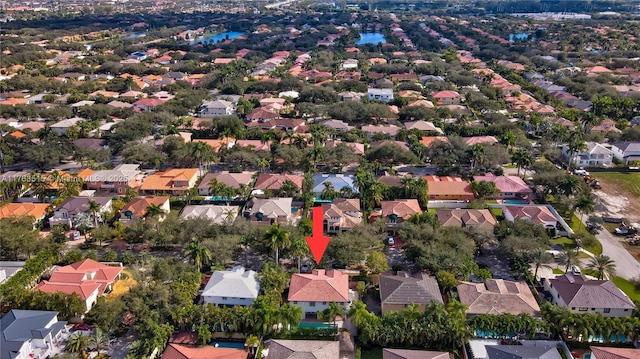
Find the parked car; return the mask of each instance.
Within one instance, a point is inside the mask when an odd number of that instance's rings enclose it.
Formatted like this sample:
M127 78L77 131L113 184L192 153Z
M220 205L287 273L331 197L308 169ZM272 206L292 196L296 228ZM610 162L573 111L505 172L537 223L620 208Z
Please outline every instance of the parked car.
M589 172L585 170L582 168L574 170L574 174L580 176L589 176Z
M572 265L571 270L572 274L577 275L581 275L582 273L579 267L575 265Z
M627 225L623 223L622 225L615 229L615 234L618 235L632 235L638 233L638 231L636 228L628 226Z
M81 233L79 231L75 231L71 233L70 238L72 241L79 240Z
M394 245L395 243L395 241L393 237L388 237L387 242L386 244L390 246Z

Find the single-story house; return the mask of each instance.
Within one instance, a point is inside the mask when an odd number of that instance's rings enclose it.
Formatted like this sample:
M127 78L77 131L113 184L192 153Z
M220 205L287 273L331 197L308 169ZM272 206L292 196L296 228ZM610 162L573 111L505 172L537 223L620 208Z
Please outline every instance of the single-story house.
M268 359L292 359L296 358L313 359L337 359L341 358L340 351L340 342L329 340L325 341L321 340L296 340L272 339L264 343L266 348L263 351Z
M421 350L395 349L383 348L382 359L450 359L450 354L447 352L427 351Z
M211 181L215 178L218 182L237 190L241 189L243 185L248 187L251 183L256 172L248 171L236 173L225 171L220 172L211 172L204 176L198 187L198 194L202 196L209 196L210 194Z
M428 182L428 192L430 200L468 201L472 201L475 197L474 193L469 182L459 177L449 177L429 176L425 176Z
M497 222L490 211L487 209L441 209L437 210L436 214L439 221L443 227L471 227L489 230L493 230L493 229Z
M186 205L181 214L181 219L204 218L215 224L221 225L232 224L238 215L238 206L214 205Z
M551 297L551 302L555 305L567 308L572 312L579 313L598 313L606 317L627 317L631 316L635 308L634 302L610 280L590 280L582 275L567 274L551 279L544 278L544 290L549 292Z
M170 343L161 355L161 359L246 359L248 354L246 350L237 348L229 348L217 347L213 345L200 346L192 345L187 345L175 343Z
M170 211L170 196L152 196L150 197L141 197L133 198L120 212L120 217L119 221L125 223L129 223L136 219L143 218L147 215L148 208L154 205L160 208L167 215ZM165 216L164 214L157 219L160 221L164 220Z
M525 198L530 198L534 191L527 185L521 177L517 176L496 176L490 173L484 176L474 176L474 181L479 182L481 181L492 182L496 185L496 187L500 192L498 195L492 198L508 199Z
M192 188L197 182L199 173L199 169L195 168L180 168L176 169L171 169L161 172L154 173L145 177L140 187L142 193L150 194L171 193L169 194L179 195Z
M536 224L542 225L546 228L556 228L558 223L556 216L552 213L546 205L541 205L513 206L503 206L503 213L505 220L512 221L516 219L521 219L530 221Z
M246 219L254 222L275 223L287 223L291 221L292 217L292 198L277 198L261 199L253 197L246 204L243 211L243 215Z
M458 295L461 303L467 306L467 315L488 314L493 314L498 315L503 313L507 313L515 315L522 314L528 314L534 316L540 316L540 308L536 300L528 286L525 282L519 282L500 279L488 279L482 283L460 282L457 287Z

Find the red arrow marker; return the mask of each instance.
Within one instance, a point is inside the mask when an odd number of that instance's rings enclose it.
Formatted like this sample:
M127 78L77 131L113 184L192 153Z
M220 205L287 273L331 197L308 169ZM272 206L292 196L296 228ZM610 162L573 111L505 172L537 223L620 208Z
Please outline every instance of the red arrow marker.
M323 227L323 207L314 207L312 213L312 219L313 223L312 230L312 236L306 238L307 243L316 262L316 264L319 264L326 249L330 241L330 237L325 237Z

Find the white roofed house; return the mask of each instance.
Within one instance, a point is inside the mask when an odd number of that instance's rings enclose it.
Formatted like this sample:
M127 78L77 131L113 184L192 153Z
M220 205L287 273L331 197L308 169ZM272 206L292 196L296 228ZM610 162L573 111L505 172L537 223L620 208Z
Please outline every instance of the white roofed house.
M185 219L198 218L204 218L209 220L215 224L224 225L232 224L238 215L238 207L234 206L216 205L186 205L182 212L181 218Z
M221 271L215 271L208 282L202 293L202 302L205 304L213 304L217 306L248 306L256 299L260 290L260 285L256 277L256 272L251 270L247 270L239 265L229 270Z
M387 88L369 88L368 91L368 97L370 101L378 100L379 101L388 102L394 99L393 89Z

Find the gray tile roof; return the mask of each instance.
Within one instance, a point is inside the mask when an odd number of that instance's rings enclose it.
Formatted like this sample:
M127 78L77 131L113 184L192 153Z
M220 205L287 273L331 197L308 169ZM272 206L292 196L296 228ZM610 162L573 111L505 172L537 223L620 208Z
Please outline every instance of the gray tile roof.
M222 271L215 271L212 275L209 281L203 291L202 296L219 297L256 298L260 289L260 285L256 278L256 272L251 270L245 270L242 266L237 266L230 270Z
M552 286L556 290L568 307L584 307L603 308L632 309L636 308L633 301L627 296L612 282L608 280L589 280L585 277L580 275L567 274L549 280Z
M436 279L425 274L419 274L418 278L410 276L403 272L399 272L398 275L391 276L387 275L380 276L380 288L381 302L389 304L427 304L433 302L444 303Z
M0 358L10 358L14 357L16 352L20 351L21 347L32 339L44 338L49 332L53 336L57 335L67 322L57 322L50 326L49 323L57 319L57 312L49 311L21 310L14 309L0 319Z
M533 346L511 345L497 345L495 346L486 346L487 354L488 359L560 359L562 358L555 346Z
M394 349L383 348L383 359L449 359L451 355L447 352L428 351L420 350Z

